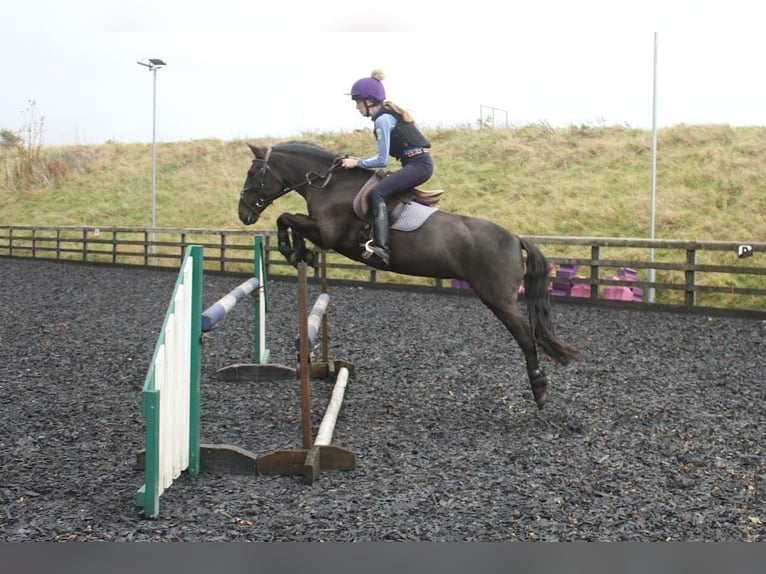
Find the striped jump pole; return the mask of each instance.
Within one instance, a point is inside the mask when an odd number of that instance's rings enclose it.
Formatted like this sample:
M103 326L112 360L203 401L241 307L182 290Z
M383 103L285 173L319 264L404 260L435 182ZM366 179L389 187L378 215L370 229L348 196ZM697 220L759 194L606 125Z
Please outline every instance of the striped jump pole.
M325 314L327 310L329 302L329 294L325 293L321 293L318 297L308 314L307 325L307 339L309 344L313 345L319 333L320 327L322 326ZM296 350L300 350L301 339L299 334L295 339L295 346Z
M237 304L259 287L259 280L254 277L244 282L205 310L202 314L201 331L208 332L230 312Z
M253 353L252 362L232 364L219 369L214 376L219 380L235 382L261 382L281 380L294 380L296 376L296 369L284 365L269 363L270 352L266 347L266 316L268 303L265 258L265 249L263 243L263 236L257 235L254 240L254 276L241 284L208 308L202 314L202 332L211 331L233 308L237 304L241 302L249 295L255 298L253 305Z

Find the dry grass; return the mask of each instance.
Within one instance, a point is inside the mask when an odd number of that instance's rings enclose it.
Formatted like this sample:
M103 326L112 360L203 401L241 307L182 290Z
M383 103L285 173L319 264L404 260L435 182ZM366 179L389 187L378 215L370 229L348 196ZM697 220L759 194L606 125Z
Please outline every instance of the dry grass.
M446 189L441 209L488 218L515 232L530 235L648 237L650 224L651 170L651 132L624 127L573 126L557 129L540 124L506 129L451 128L426 131L433 144L436 172L427 187ZM658 132L655 237L667 239L762 241L766 232L766 127L734 128L725 125L693 126L681 125ZM131 226L145 227L151 224L151 145L109 143L99 146L43 147L35 169L38 175L23 186L11 180L15 159L9 151L0 156L6 183L0 187L0 212L4 224ZM244 229L236 214L237 195L252 157L244 141L201 140L157 145L157 226L220 229ZM343 133L302 134L293 138L311 141L340 153L371 155L375 144L370 130ZM276 216L283 211L306 211L300 196L291 193L266 212L257 229L274 229ZM268 145L276 142L271 139L251 140L251 144Z

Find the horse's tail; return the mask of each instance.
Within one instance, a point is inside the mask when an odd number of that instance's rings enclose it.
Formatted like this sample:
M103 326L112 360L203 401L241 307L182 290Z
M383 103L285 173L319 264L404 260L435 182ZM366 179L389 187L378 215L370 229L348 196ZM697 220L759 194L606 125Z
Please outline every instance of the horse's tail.
M530 241L520 238L522 248L527 252L526 268L524 276L524 284L527 306L527 311L533 338L541 347L547 355L560 364L565 365L579 357L580 351L577 347L567 344L560 340L556 334L551 318L551 309L548 288L548 278L549 272L547 260L540 250Z

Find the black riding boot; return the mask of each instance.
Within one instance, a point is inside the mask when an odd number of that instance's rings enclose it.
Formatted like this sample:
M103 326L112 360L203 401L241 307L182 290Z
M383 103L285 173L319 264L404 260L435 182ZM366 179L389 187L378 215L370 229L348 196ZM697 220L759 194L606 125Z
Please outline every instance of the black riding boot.
M380 203L374 207L373 236L373 245L366 244L366 248L376 254L387 266L389 262L389 221L387 209L385 203Z

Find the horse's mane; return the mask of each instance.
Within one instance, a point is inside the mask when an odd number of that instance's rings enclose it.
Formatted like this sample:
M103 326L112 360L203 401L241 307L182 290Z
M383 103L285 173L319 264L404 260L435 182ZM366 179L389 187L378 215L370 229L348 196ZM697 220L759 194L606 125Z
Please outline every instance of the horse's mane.
M305 141L299 141L289 141L280 143L273 146L273 150L280 150L289 153L300 153L312 156L317 159L331 161L337 158L338 154L311 142Z
M279 151L289 154L295 154L307 156L311 159L316 160L322 165L333 166L340 177L349 178L358 178L360 173L369 179L370 174L370 170L360 167L356 167L350 170L337 170L339 164L334 163L342 156L319 145L308 141L292 140L275 144L272 148L272 151Z

